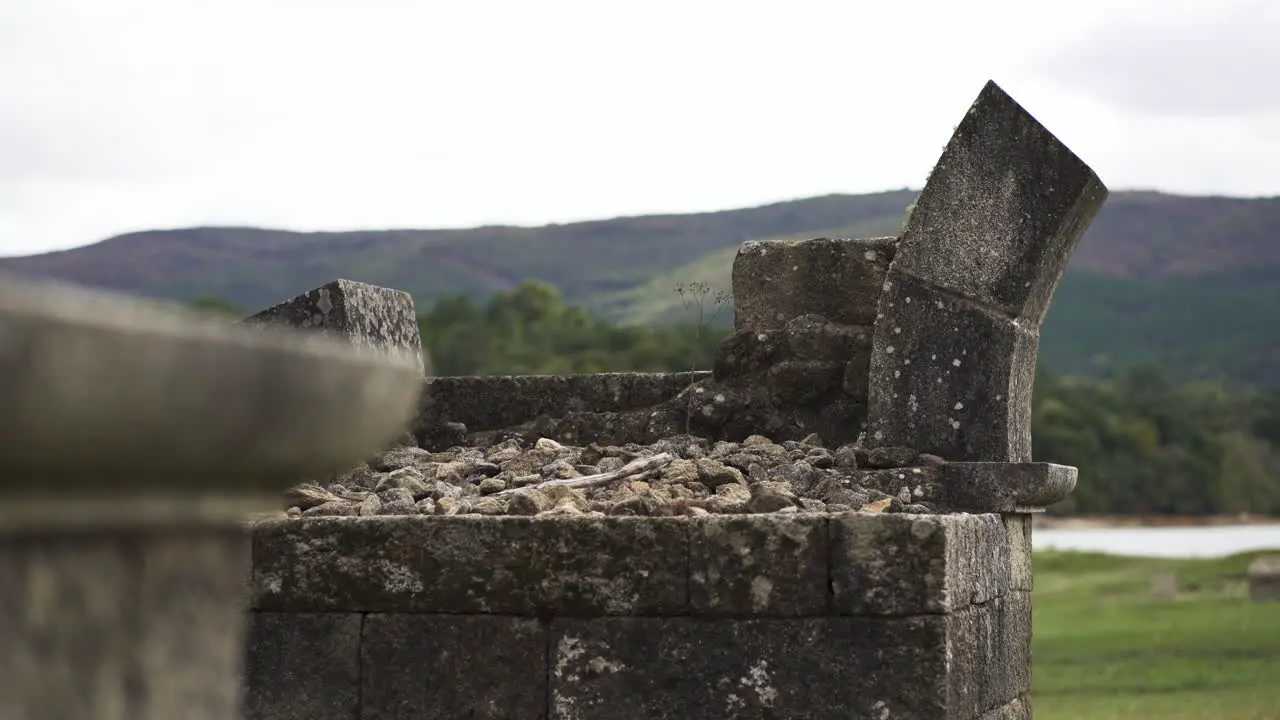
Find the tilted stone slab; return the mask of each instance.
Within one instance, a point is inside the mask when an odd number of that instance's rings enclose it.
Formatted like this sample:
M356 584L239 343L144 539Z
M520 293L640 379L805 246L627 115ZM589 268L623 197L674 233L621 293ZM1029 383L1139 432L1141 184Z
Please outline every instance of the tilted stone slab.
M837 324L871 326L875 320L877 302L887 268L894 255L896 238L860 239L821 239L798 241L750 241L743 244L736 255L732 271L732 281L736 329L781 329L790 319L808 314L820 315Z
M904 445L928 451L954 461L1030 461L1030 401L1040 325L1073 250L1107 196L1107 190L1092 171L994 83L988 84L960 123L914 207L900 241L879 304L870 368L868 433L870 445Z
M956 129L909 215L893 263L894 269L1038 327L1042 321L1055 290L1075 248L1109 194L1095 173L993 81L987 84Z
M1006 532L999 515L930 515L849 513L831 516L831 582L834 609L837 614L903 616L952 613L1009 593L1012 569Z
M545 624L531 618L490 616L395 614L370 613L365 619L361 649L361 720L399 720L405 718L515 718L539 720L547 717L549 631Z
M360 652L363 617L361 613L249 613L248 647L244 706L245 720L351 720L360 716Z
M446 517L394 516L367 518L313 518L259 522L253 528L253 607L263 611L379 611L504 614L529 616L572 615L677 614L688 607L688 518L548 518L468 516Z
M827 517L819 515L736 515L696 519L690 526L690 599L692 611L701 614L760 616L806 616L821 615L829 613Z
M415 357L424 374L429 373L430 361L423 348L412 295L405 292L342 279L338 279L278 304L243 320L246 325L280 324L303 329L313 328L343 337L356 346L390 354Z

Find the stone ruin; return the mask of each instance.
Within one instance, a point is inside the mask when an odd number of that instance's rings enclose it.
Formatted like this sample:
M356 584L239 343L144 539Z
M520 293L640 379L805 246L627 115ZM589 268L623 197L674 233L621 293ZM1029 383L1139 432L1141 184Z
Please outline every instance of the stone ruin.
M898 238L746 243L733 264L735 327L706 373L421 378L430 361L402 361L421 349L409 295L341 280L250 318L223 354L244 360L223 377L219 358L176 353L211 379L196 401L163 400L181 385L163 372L123 387L144 401L145 429L177 447L161 469L141 447L109 453L105 445L139 440L105 431L93 450L121 460L97 466L110 477L157 478L159 471L256 491L291 483L279 514L250 524L251 557L234 554L239 536L222 525L126 530L131 567L112 570L114 547L57 529L48 550L29 545L25 529L9 530L0 559L27 579L0 591L0 619L11 650L0 677L0 709L5 717L236 717L235 701L252 720L422 718L1030 718L1031 516L1074 489L1076 469L1030 460L1029 417L1038 330L1070 254L1108 193L1093 172L998 87L990 82L961 121ZM363 349L365 386L304 354L257 348L287 334L285 324L325 330ZM65 564L66 614L82 617L99 664L81 664L35 600L50 582L32 568ZM17 466L36 478L57 439L87 437L73 422L64 432L32 431L43 443ZM92 562L114 576L103 605L87 603L80 574ZM149 547L170 558L196 536L213 545L196 562L150 563ZM240 639L236 585L250 576L244 665L231 659ZM156 420L165 410L175 417L213 415L212 434ZM188 488L136 480L139 496ZM160 369L137 360L87 374ZM84 476L89 464L69 462L67 477ZM108 656L131 658L104 676ZM389 425L412 431L391 443ZM190 501L174 518L197 517ZM163 633L133 637L150 623Z
M988 84L961 122L898 237L745 243L733 263L735 330L719 347L711 371L667 374L623 373L576 376L440 377L428 379L411 436L358 468L291 488L282 517L255 524L247 685L247 713L253 720L440 717L531 718L1030 718L1031 514L1065 497L1075 485L1076 470L1030 459L1030 404L1039 326L1074 247L1108 193L1092 171L994 84ZM307 297L287 302L312 318Z

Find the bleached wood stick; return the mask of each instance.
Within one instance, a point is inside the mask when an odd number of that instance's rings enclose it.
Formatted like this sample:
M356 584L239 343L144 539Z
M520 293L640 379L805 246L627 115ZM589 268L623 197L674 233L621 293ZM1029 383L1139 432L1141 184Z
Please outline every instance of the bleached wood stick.
M618 469L613 471L575 478L555 479L528 486L503 490L493 494L491 497L509 496L518 492L534 489L544 489L557 486L579 489L602 486L626 478L651 473L671 463L676 458L668 453L661 453L649 457L637 459Z

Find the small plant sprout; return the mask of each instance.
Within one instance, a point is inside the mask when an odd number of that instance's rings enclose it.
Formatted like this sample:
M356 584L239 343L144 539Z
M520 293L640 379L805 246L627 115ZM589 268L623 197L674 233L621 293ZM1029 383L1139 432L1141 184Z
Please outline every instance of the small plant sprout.
M724 307L732 304L732 295L728 291L715 289L706 282L682 283L677 284L674 290L680 298L684 308L697 311L697 321L695 327L695 342L690 351L691 356L690 371L697 371L697 353L704 329L714 323L719 314ZM686 408L685 417L685 433L689 434L691 429L692 412ZM708 317L708 299L714 306Z

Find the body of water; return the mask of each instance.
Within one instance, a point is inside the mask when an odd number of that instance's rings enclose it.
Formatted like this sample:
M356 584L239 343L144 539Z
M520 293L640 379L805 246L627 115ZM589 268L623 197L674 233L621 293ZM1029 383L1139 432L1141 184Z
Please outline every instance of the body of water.
M1038 550L1048 549L1090 551L1119 555L1175 558L1218 557L1256 550L1275 550L1280 554L1280 524L1183 527L1131 527L1075 529L1036 529L1033 533L1033 549Z

